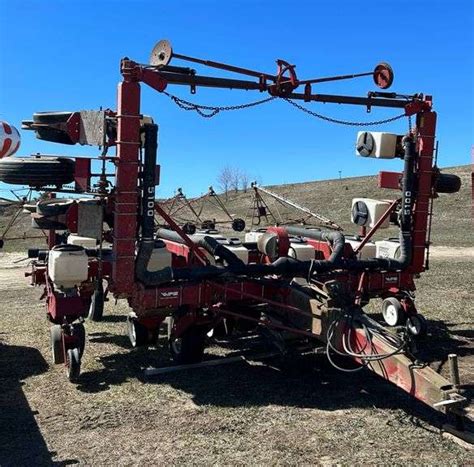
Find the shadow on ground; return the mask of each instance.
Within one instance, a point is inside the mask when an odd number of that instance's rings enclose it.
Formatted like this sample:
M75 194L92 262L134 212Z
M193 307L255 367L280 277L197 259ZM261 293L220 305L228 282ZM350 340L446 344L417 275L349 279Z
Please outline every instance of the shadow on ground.
M441 420L439 414L411 398L406 393L365 370L349 374L338 371L328 363L324 356L314 355L288 355L274 358L252 365L245 362L164 374L148 379L144 377L143 370L148 367L170 366L169 355L165 349L136 349L129 352L110 355L100 359L104 368L81 375L78 389L85 392L98 392L108 390L110 386L120 384L131 378L136 378L150 385L165 384L190 394L195 404L229 407L278 405L320 409L330 411L353 408L376 408L403 409L406 413L413 414L436 426ZM442 359L450 353L456 353L461 357L474 354L474 349L465 335L465 331L449 331L450 325L439 321L429 321L430 335L418 344L419 356L437 369L442 366ZM268 350L260 340L245 339L241 341L226 343L226 357ZM113 335L94 335L91 341L112 342L123 348L124 341ZM468 397L474 397L473 386L466 386ZM351 362L339 362L349 366ZM431 345L436 339L436 346ZM208 358L219 358L214 355Z
M57 462L51 460L57 453L49 451L41 433L35 418L35 413L31 409L22 388L23 380L29 377L41 374L48 370L48 365L38 350L30 347L6 345L0 342L0 393L0 463L2 467L12 466L51 465L58 466L69 465L79 463L75 460L68 460Z

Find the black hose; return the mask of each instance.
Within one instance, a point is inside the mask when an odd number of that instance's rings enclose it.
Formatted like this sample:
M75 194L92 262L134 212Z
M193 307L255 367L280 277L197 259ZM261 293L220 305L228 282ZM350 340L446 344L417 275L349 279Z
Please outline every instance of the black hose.
M142 183L141 224L141 233L142 237L139 246L135 267L135 272L137 279L146 285L158 285L163 283L170 282L173 278L173 273L171 268L167 267L161 270L150 272L147 269L155 244L154 238L155 184L155 170L157 158L157 140L158 126L155 124L144 124L145 139L144 160L142 174Z
M339 231L329 231L309 230L301 227L291 226L281 226L291 235L299 236L322 241L328 241L331 245L333 250L327 261L330 263L338 263L341 259L344 251L345 239L344 235Z
M227 262L229 266L239 267L244 266L244 264L241 259L237 257L234 253L223 245L213 237L208 235L202 236L193 235L189 237L193 242L195 244L205 249L211 256L220 258ZM183 238L177 233L171 230L160 228L157 232L157 237L179 243L184 244Z

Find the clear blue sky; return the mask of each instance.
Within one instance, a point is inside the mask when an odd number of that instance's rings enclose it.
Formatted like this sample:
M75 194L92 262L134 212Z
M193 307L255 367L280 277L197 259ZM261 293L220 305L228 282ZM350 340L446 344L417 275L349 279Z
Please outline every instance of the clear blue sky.
M369 71L380 61L390 62L395 71L395 80L391 90L402 93L422 92L433 95L438 117L438 135L440 142L440 166L449 166L469 163L473 134L473 2L469 0L353 1L250 1L135 1L129 0L89 1L0 0L0 118L18 126L35 111L97 109L101 106L114 108L120 58L126 56L140 62L147 62L153 44L164 37L171 41L176 52L225 62L270 72L275 72L275 59L281 58L297 65L298 77L303 78ZM345 177L401 168L401 161L364 160L353 155L357 129L329 124L301 113L284 102L275 102L244 111L223 113L209 120L179 109L166 97L148 89L143 89L142 112L153 116L160 126L159 160L162 165L162 182L158 194L167 197L180 185L192 196L204 192L224 165L238 166L267 185L338 177L339 169ZM192 97L187 88L169 86L168 91L190 100L209 105L224 105L244 103L263 97L257 92L199 89ZM95 148L52 144L36 140L32 133L23 131L20 156L36 152L73 155L97 155ZM374 109L369 116L363 108L314 103L309 105L319 113L350 120L376 120L400 113L396 110ZM362 95L375 88L369 77L356 80L322 84L315 89L320 92ZM383 127L385 131L404 132L408 125L403 121ZM214 73L210 68L204 74Z

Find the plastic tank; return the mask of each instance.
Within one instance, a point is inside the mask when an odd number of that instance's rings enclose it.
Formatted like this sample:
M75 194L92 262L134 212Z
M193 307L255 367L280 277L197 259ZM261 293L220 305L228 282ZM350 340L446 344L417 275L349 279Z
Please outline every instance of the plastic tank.
M80 285L84 281L88 279L88 258L83 247L76 245L57 245L48 253L48 274L55 287L59 289L70 289Z
M359 259L367 259L376 257L376 243L369 241L362 247L361 251L358 252L357 257ZM354 251L360 244L362 239L354 237L346 237L345 241L351 245Z
M304 240L299 238L290 238L290 247L288 252L288 256L296 259L300 261L309 261L315 259L315 249Z

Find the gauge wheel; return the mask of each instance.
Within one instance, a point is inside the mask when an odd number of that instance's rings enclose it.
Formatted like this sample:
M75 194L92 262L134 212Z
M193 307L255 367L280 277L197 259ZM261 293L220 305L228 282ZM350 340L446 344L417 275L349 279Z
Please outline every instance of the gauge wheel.
M131 344L133 348L145 346L149 343L148 336L148 329L142 324L134 317L129 316L127 319L127 333Z
M89 310L88 317L91 321L97 321L95 322L101 321L103 317L104 305L104 293L102 281L99 281L94 292L92 296Z
M416 314L408 317L406 325L408 332L412 335L416 337L422 337L426 336L427 332L427 322L424 316L420 314Z
M244 220L240 218L234 218L232 222L232 229L237 232L241 232L245 230L246 225Z
M170 352L173 359L177 364L193 364L201 362L203 358L206 342L206 329L201 326L193 326L188 329L179 337L171 336L170 341L169 339Z
M68 349L67 354L67 375L70 382L74 383L78 380L80 373L81 361L80 352L79 348L75 347L75 348Z
M397 298L393 297L388 297L383 301L382 308L382 314L385 322L390 326L396 326L404 323L406 319L405 312L400 302Z
M84 325L81 323L75 323L73 324L72 325L72 335L76 340L76 346L79 350L80 354L81 359L84 352L86 340L86 334Z
M62 332L62 327L59 325L52 325L50 329L50 337L51 343L52 359L54 364L60 364L64 363L64 352Z

